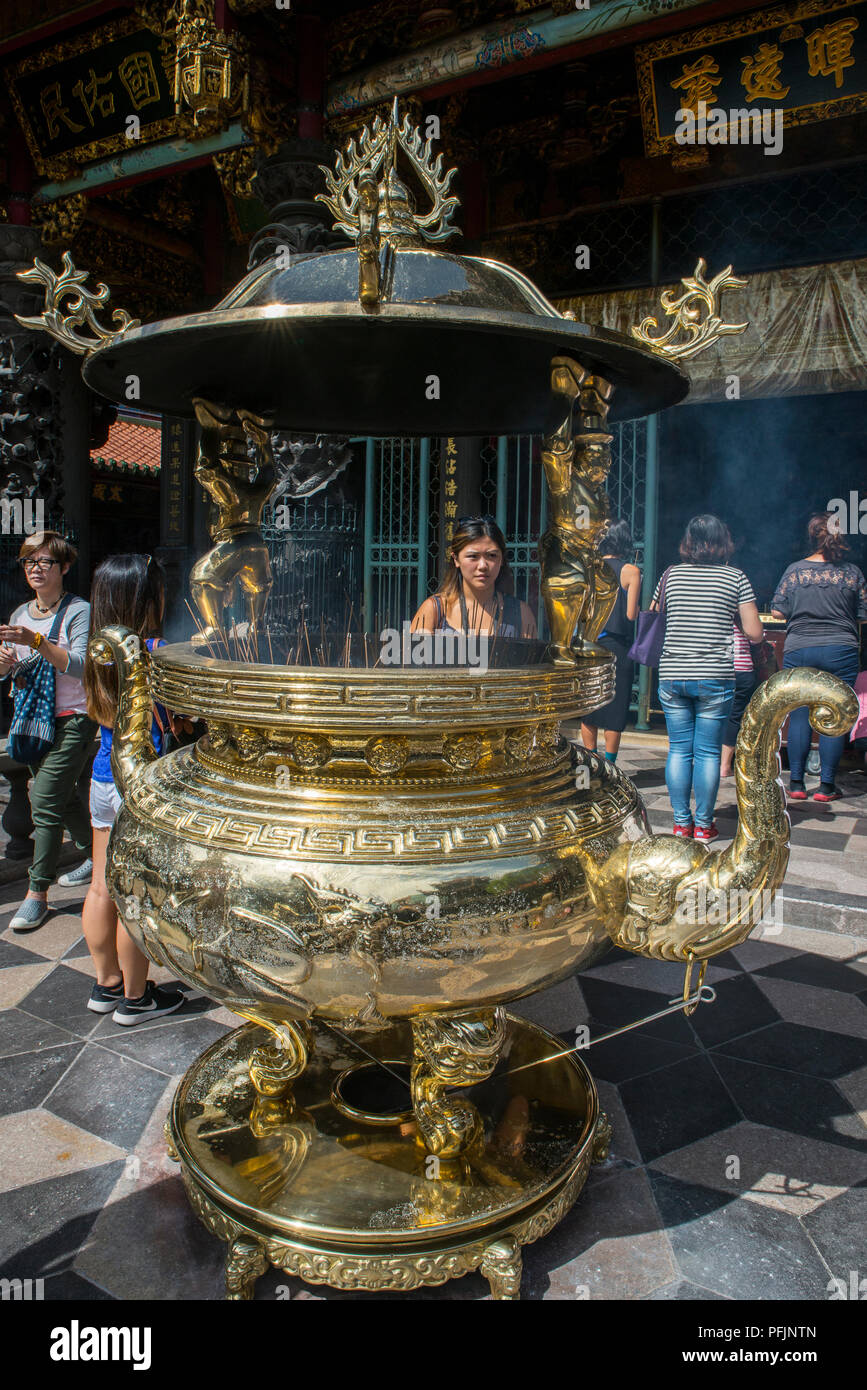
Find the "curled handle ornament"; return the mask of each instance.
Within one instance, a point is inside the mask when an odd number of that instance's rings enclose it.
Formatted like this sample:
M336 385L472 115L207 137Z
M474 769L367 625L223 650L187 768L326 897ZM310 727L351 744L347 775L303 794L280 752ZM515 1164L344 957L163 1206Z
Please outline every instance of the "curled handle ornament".
M116 668L118 681L118 700L111 752L111 771L120 795L125 798L137 778L148 765L157 759L151 736L152 704L149 682L149 654L140 637L124 626L114 625L103 629L91 638L88 649L91 659L100 666Z
M810 668L797 668L773 674L753 695L743 719L735 750L735 775L739 820L731 846L711 851L704 843L671 835L647 836L618 846L606 859L593 858L590 847L583 849L590 889L611 939L620 947L651 958L679 962L689 967L743 942L766 915L785 876L788 861L790 824L780 774L779 744L782 724L791 711L807 705L812 728L834 737L847 733L857 719L858 703L853 689L836 676Z

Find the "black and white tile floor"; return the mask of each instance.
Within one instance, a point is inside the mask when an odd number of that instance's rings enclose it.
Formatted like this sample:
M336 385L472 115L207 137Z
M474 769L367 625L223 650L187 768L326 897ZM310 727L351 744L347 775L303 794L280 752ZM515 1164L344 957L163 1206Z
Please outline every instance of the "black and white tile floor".
M785 926L718 957L707 973L718 998L688 1019L676 1014L591 1049L589 1063L615 1131L610 1159L594 1169L578 1205L548 1237L524 1250L524 1299L830 1299L837 1278L847 1290L867 1267L867 941L854 935ZM162 1126L173 1089L188 1064L236 1020L206 999L191 995L179 1014L126 1031L86 1010L92 971L80 931L81 890L53 890L56 913L37 932L19 937L7 929L21 885L5 885L0 900L0 1277L45 1278L45 1299L221 1299L224 1246L198 1224L163 1148ZM577 1025L588 1023L591 1037L658 1009L682 987L680 968L614 951L595 968L517 1006L517 1010L573 1043ZM257 1284L256 1299L274 1299L281 1285L303 1300L367 1297L314 1288L271 1270ZM433 1289L392 1298L481 1300L489 1291L481 1277L474 1276Z

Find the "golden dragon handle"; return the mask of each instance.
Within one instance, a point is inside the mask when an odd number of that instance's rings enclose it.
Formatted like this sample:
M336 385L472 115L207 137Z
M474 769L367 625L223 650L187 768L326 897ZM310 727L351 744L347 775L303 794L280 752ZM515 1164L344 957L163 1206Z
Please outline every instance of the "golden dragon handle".
M111 771L118 790L123 798L144 767L157 759L151 736L152 718L152 698L149 685L149 655L142 639L125 626L117 625L103 629L91 638L88 651L94 661L104 666L114 665L118 675L118 704L111 749Z
M739 820L734 840L728 849L711 851L702 843L669 835L646 837L620 846L603 862L586 857L589 886L612 940L621 947L652 958L684 962L704 960L741 943L768 912L786 873L790 824L780 779L779 741L782 724L791 711L807 705L812 727L830 736L844 735L855 722L859 707L852 688L833 675L810 668L797 668L772 675L753 696L743 719L734 757Z

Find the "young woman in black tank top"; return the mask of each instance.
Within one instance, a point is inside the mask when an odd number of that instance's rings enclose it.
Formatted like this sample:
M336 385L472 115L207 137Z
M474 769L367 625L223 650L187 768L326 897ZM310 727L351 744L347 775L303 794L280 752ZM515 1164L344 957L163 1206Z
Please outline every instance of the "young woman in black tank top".
M444 627L466 632L497 633L502 637L536 638L535 618L529 606L507 591L511 586L511 574L508 563L505 537L494 519L489 516L459 518L450 546L446 573L435 595L423 601L412 621L412 630L433 632Z
M597 643L615 654L615 695L608 704L582 721L582 742L586 748L596 750L599 727L605 729L605 759L612 763L616 761L622 734L628 717L635 665L627 656L633 640L634 620L638 611L640 595L641 573L628 559L634 552L634 544L628 523L621 519L611 523L600 545L602 556L618 578L619 586L615 604Z

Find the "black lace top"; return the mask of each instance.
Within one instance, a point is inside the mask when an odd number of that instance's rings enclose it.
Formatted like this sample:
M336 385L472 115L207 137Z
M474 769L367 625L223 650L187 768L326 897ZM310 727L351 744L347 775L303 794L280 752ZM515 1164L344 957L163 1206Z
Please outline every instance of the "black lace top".
M859 620L867 620L867 581L858 567L853 564L803 560L788 567L778 585L770 607L783 614L787 621L785 651L792 651L814 646L859 646Z

